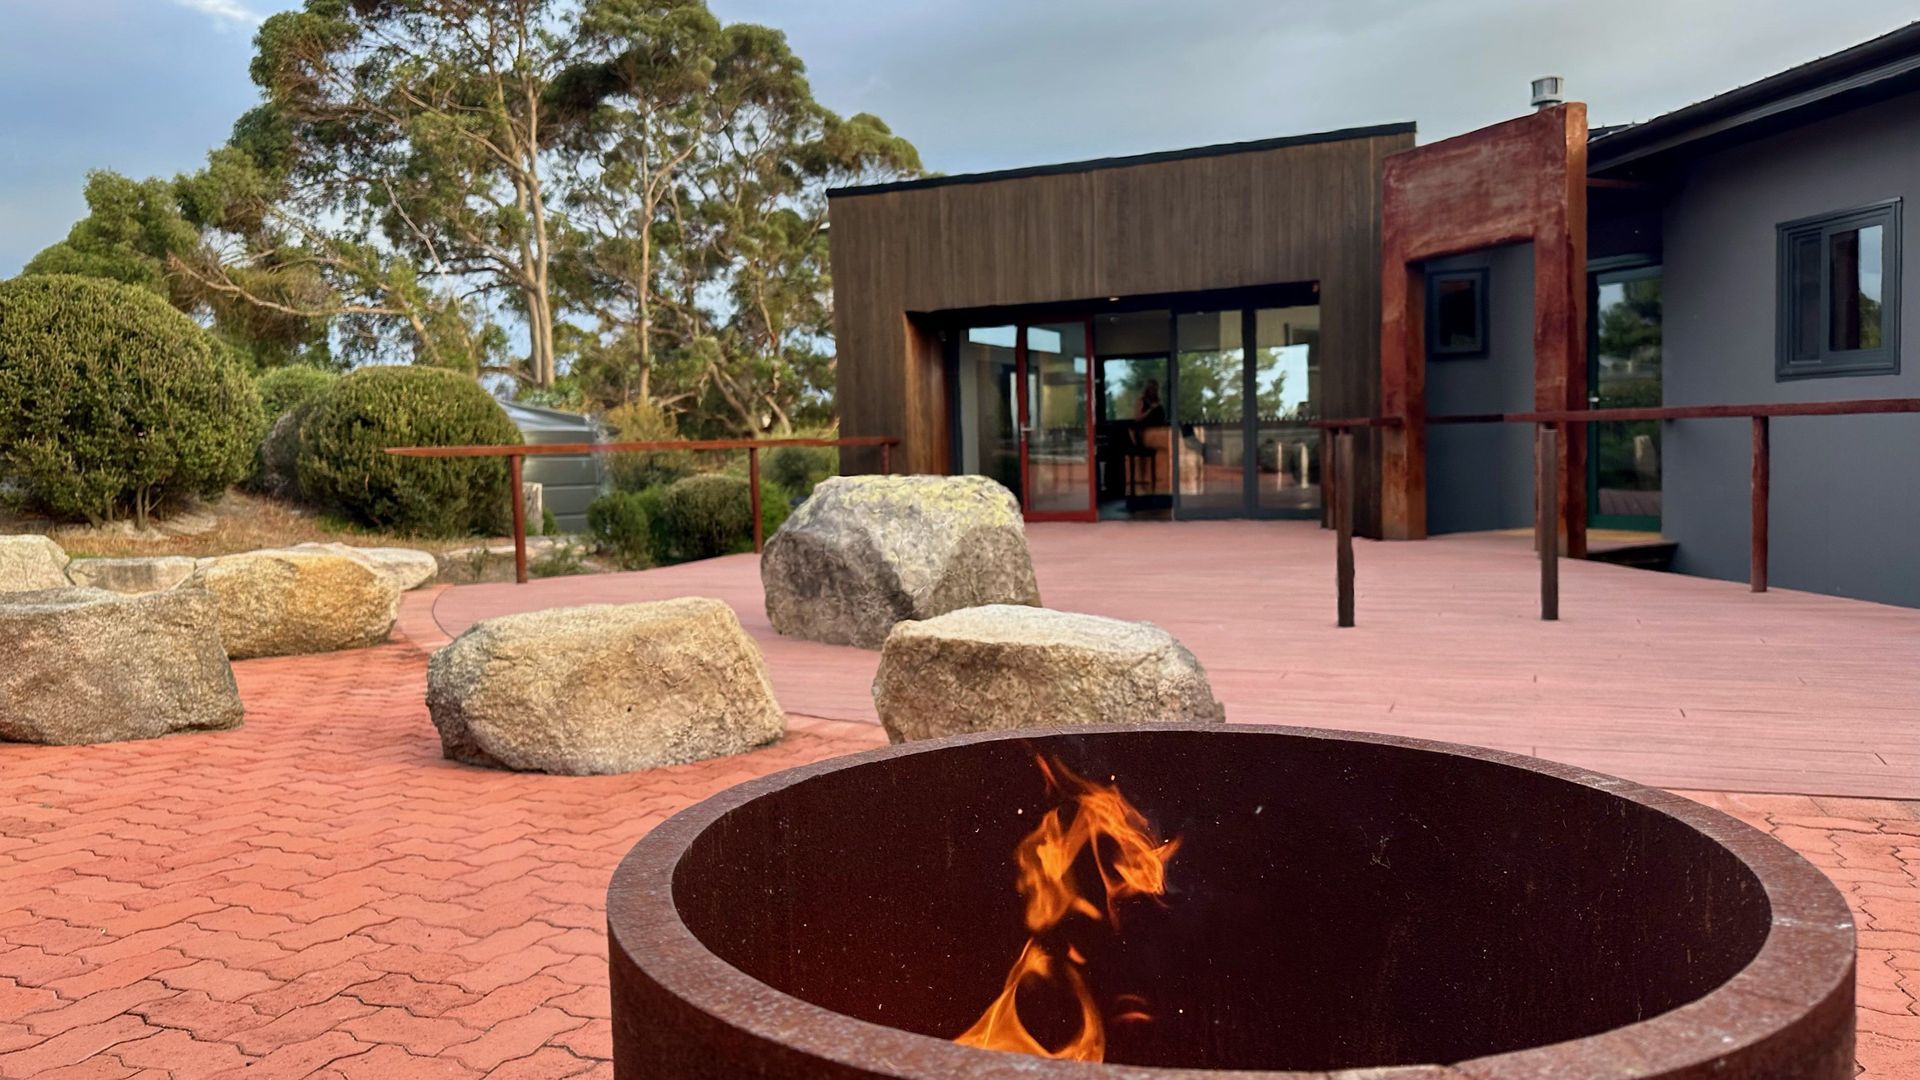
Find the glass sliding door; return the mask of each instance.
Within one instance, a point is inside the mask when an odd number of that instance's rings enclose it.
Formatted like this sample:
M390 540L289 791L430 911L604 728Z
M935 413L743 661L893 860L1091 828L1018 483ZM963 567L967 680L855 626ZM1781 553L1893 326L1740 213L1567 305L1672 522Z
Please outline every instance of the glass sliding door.
M960 336L953 393L956 401L956 472L988 476L1007 487L1018 497L1023 494L1018 399L1018 326L968 327Z
M1589 368L1590 403L1595 409L1662 405L1662 277L1658 265L1595 273L1592 310L1593 334ZM1661 507L1661 430L1658 421L1596 423L1589 425L1590 519L1594 526L1642 530L1659 530Z
M1313 403L1318 402L1320 372L1318 352L1319 310L1317 306L1260 309L1255 312L1255 347L1253 353L1253 398L1255 501L1257 511L1307 517L1318 516L1320 509L1320 433L1307 425L1316 415Z
M1092 520L1095 516L1093 433L1093 371L1088 320L1024 325L1022 357L1026 394L1022 402L1025 438L1025 508L1029 517L1039 520Z
M1235 310L1184 314L1177 316L1175 366L1177 442L1177 511L1189 516L1228 516L1243 513L1246 503L1246 355L1243 345L1243 310Z

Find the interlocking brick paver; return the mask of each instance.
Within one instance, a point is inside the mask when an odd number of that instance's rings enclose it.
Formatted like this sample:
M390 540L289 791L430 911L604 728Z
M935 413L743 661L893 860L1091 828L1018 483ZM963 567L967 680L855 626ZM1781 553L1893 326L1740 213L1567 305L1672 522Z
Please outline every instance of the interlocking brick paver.
M0 1075L206 1075L247 1064L249 1077L606 1077L610 1021L604 942L604 887L618 858L657 821L738 779L884 743L875 725L795 717L782 744L735 758L618 777L560 778L469 768L444 761L423 704L424 654L405 641L369 651L237 663L248 723L234 731L97 747L0 747ZM1868 1078L1901 1078L1920 1052L1920 802L1688 792L1794 844L1831 874L1855 909L1861 930L1859 1058ZM411 594L403 624L422 632L424 595Z

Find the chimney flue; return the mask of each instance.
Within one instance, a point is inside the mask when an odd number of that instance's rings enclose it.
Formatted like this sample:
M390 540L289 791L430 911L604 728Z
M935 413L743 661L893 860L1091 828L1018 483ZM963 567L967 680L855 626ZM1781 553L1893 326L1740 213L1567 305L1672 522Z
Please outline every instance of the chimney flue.
M1533 79L1531 83L1531 104L1536 110L1560 104L1564 101L1564 77L1557 75L1548 75Z

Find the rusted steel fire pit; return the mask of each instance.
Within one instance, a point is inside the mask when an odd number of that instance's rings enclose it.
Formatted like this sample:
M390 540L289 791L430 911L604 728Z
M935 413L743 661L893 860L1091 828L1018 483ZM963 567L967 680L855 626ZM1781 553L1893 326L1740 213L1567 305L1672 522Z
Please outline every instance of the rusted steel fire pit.
M1852 1077L1854 933L1846 903L1818 871L1773 839L1685 799L1579 769L1482 749L1366 734L1238 726L1069 729L954 738L835 759L743 784L681 813L640 841L614 874L608 907L616 1071L621 1078L862 1077L1109 1077L1315 1076L1367 1068L1366 1077ZM1014 870L1048 828L1088 818L1036 764L1037 756L1123 794L1147 824L1133 856L1165 870L1164 893L1118 886L1125 844L1098 832L1080 848L1073 874L1092 900L1038 931ZM1035 1042L1051 1052L1104 1022L1104 1065L976 1048L952 1040L984 1022L1030 948L1047 954L1052 967L1019 985L1018 1009Z

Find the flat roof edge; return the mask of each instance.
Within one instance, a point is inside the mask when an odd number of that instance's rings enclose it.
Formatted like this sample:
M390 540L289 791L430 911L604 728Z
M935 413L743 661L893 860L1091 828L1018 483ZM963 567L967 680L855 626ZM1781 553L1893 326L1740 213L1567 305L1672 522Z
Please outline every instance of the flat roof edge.
M1401 122L1250 141L1214 144L1199 147L990 171L931 177L867 185L855 185L829 189L828 198L837 198L1065 174L1271 150L1321 143L1372 138L1415 133L1418 126L1413 122Z

